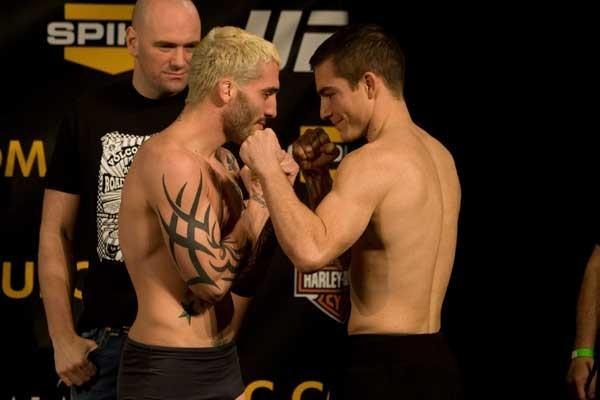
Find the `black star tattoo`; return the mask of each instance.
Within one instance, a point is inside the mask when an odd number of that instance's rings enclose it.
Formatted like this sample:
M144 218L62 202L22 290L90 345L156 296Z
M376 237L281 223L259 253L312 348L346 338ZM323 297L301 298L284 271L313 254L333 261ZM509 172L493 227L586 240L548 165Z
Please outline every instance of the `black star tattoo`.
M178 317L181 318L186 318L188 322L188 325L191 325L191 317L199 315L199 311L198 313L194 308L194 303L193 301L187 302L188 303L182 301L180 304L182 305L183 311Z

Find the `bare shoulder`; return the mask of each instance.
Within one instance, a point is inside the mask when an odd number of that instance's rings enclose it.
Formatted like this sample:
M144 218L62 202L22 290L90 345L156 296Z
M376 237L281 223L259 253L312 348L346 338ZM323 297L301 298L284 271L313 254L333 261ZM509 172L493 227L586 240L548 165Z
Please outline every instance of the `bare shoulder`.
M436 167L437 173L440 178L442 183L451 193L455 193L459 202L461 192L457 169L454 158L450 151L437 139L421 129L423 141L431 156Z
M382 146L377 143L368 143L346 155L338 166L336 179L334 180L333 187L338 190L359 191L375 199L379 198L386 193L393 184L400 168L403 168L398 165L398 156L387 150Z
M383 141L383 140L366 144L345 156L338 168L341 173L348 172L358 176L362 176L374 182L381 183L388 181L397 181L398 178L412 170L417 170L415 152L411 145L403 144L398 144L397 141Z
M455 170L454 158L450 151L438 140L420 127L417 127L423 141L429 152L436 162L441 164L445 167Z
M368 143L363 145L359 148L345 155L338 167L336 180L348 178L350 181L358 179L371 181L374 179L379 179L383 178L380 174L385 164L385 155L377 144L372 143Z
M197 156L179 144L159 135L156 135L144 143L136 156L137 168L146 191L150 191L150 199L156 199L156 197L163 197L165 190L177 192L183 188L197 187L203 177L208 177L209 167L207 160ZM205 179L205 184L210 183Z
M192 171L202 168L203 164L201 159L180 145L163 136L157 135L148 140L141 146L136 159L139 157L144 166L145 175L150 176L163 173L188 175Z

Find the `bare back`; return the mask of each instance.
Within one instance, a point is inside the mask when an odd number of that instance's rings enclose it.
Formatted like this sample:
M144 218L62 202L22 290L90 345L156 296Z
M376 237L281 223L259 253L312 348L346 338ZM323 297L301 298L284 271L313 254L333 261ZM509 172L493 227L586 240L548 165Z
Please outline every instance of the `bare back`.
M453 265L456 245L458 215L460 204L460 187L453 160L449 152L436 140L415 125L411 125L406 131L383 134L376 140L355 151L356 155L347 160L352 163L360 163L361 167L367 170L363 176L371 176L372 184L379 185L382 194L378 199L370 219L361 237L352 247L352 262L350 271L352 310L348 328L350 334L367 333L401 334L438 332L440 328L441 310Z
M240 216L243 204L239 191L222 164L216 160L204 160L184 149L163 133L153 137L141 147L127 176L120 213L120 240L126 262L138 299L138 312L130 333L132 339L149 344L176 347L211 347L231 341L239 322L234 303L243 302L242 298L228 293L221 299L213 304L203 301L190 290L190 282L179 261L191 257L190 248L198 249L204 242L200 235L204 234L202 222L206 223L209 236L218 226L221 231L219 236L225 237ZM174 163L182 170L191 171L187 178L173 172ZM206 172L199 178L192 176L200 171ZM168 203L166 212L158 205ZM165 234L171 226L173 234ZM195 215L207 215L204 220ZM194 203L198 211L193 212ZM209 214L214 215L214 222Z

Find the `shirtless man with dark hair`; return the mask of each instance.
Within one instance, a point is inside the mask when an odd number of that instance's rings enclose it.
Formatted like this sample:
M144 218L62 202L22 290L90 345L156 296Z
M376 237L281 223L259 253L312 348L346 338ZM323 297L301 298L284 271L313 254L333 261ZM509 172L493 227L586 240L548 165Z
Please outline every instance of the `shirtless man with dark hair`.
M456 363L440 331L442 306L453 267L457 236L457 226L460 203L460 186L453 158L445 147L412 121L403 96L404 58L396 42L378 26L359 25L342 28L322 44L311 58L318 93L321 98L321 117L328 120L339 130L345 142L366 136L367 144L345 156L338 168L335 181L314 212L300 202L289 185L277 159L280 146L274 132L258 131L241 145L240 156L259 178L277 237L283 249L299 270L309 272L317 270L350 249L351 312L348 327L350 347L341 391L344 399L456 399L461 395ZM323 191L330 179L327 165L337 154L324 132L317 129L306 133L295 145L295 156L312 188Z

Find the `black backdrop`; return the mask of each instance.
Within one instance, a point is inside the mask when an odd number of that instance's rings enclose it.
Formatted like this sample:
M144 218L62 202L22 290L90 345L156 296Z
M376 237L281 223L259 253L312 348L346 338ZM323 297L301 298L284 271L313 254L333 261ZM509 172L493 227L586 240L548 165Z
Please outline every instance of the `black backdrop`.
M297 65L305 35L335 31L335 25L310 24L311 12L324 10L346 13L349 22L379 22L393 31L407 54L406 99L414 120L442 142L454 153L463 188L463 202L455 268L444 310L443 329L462 364L467 398L566 398L564 379L572 343L576 297L585 262L598 235L598 198L594 187L598 172L596 131L593 127L595 58L593 14L580 6L561 4L526 9L517 5L468 6L400 3L393 6L376 1L224 1L200 1L204 34L215 25L231 24L245 27L252 10L271 11L264 35L273 40L279 21L287 19L291 34L282 36L280 46L290 45L288 61L281 73L282 90L279 99L279 116L274 125L286 145L299 134L300 126L318 124L318 100L312 87L312 76ZM65 2L54 0L5 1L0 31L3 104L0 113L0 176L2 292L1 296L3 372L0 379L0 398L60 398L64 394L54 388L56 379L37 282L37 238L46 163L52 155L57 125L67 104L81 92L110 80L109 74L64 59L63 46L48 43L48 25L54 22L82 23L65 17ZM277 290L264 286L251 311L239 346L247 382L259 382L252 399L325 399L327 388L319 389L339 358L342 326L307 300L293 296L293 272L275 269L269 278ZM102 1L121 5L128 2Z

